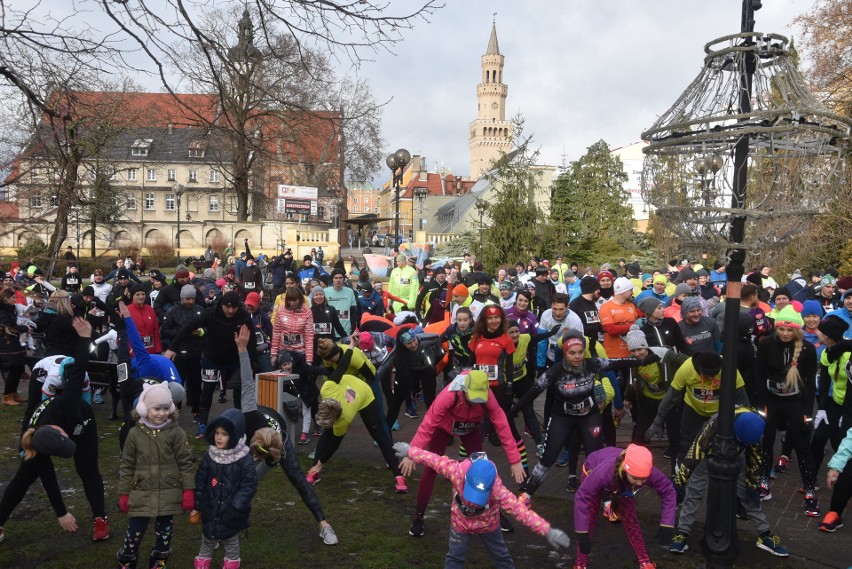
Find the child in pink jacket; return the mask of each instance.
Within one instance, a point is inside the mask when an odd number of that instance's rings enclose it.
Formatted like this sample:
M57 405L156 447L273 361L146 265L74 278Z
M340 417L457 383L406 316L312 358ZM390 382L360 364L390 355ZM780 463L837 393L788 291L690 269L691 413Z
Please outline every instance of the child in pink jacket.
M550 526L548 522L526 506L503 485L496 471L496 466L482 453L473 453L469 459L459 462L404 443L395 443L394 448L401 459L406 457L431 469L448 479L453 485L453 501L451 507L451 527L449 537L449 549L445 559L445 569L454 569L464 567L468 544L471 535L479 535L495 567L502 569L511 569L515 567L502 535L500 524L500 511L505 510L523 524L539 535L543 535L554 548L570 548L570 540L566 533Z

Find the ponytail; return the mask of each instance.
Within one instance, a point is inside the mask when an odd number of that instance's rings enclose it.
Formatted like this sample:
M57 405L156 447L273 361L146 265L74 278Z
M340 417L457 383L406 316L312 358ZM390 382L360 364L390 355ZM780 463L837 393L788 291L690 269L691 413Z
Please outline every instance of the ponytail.
M20 441L21 447L24 451L23 460L25 461L29 460L33 458L37 455L37 451L33 448L32 441L33 434L35 433L35 428L30 427L23 434Z
M793 328L795 335L793 352L788 370L786 376L785 387L788 392L793 390L801 384L801 375L798 368L798 359L803 348L803 331L797 328Z

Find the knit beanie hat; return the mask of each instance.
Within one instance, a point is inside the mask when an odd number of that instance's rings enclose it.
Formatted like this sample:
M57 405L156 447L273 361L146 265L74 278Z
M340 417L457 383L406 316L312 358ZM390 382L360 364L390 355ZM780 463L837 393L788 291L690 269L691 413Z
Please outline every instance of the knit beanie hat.
M176 269L175 278L189 278L189 268L185 265L179 264Z
M644 298L637 303L637 307L641 313L646 316L650 316L659 306L663 304L657 297L649 296Z
M648 348L648 344L644 333L640 330L639 325L633 324L627 333L625 338L628 349L632 351L641 348Z
M843 335L849 327L848 323L838 316L832 314L823 319L817 329L827 337L838 342L843 339Z
M629 279L625 277L620 277L615 280L613 287L613 292L617 295L628 292L633 290L633 286Z
M665 274L657 274L653 279L653 283L655 284L660 283L667 284L668 280Z
M600 289L600 284L598 280L594 277L590 276L584 276L580 283L581 294L589 294L595 291Z
M691 310L698 308L701 308L700 298L696 296L689 296L682 300L681 309L681 315L684 316Z
M234 291L231 291L224 294L221 299L220 304L223 306L240 307L242 304L240 297L238 293Z
M675 291L673 296L674 298L678 297L683 294L687 294L688 295L692 293L692 290L690 286L684 283L676 285Z
M797 328L801 329L804 325L803 319L795 310L792 306L787 306L778 312L775 318L775 327L782 327Z
M169 405L171 413L175 408L171 392L165 383L151 384L143 384L143 390L139 397L136 410L140 417L147 417L148 410L163 405Z
M636 478L647 478L651 475L653 467L653 458L651 452L645 447L634 444L630 444L624 452L624 459L622 465L623 470Z
M775 290L772 296L773 301L779 296L783 296L792 301L792 295L787 287L780 287Z
M822 277L820 282L820 286L831 285L832 285L836 284L836 280L831 274L827 274Z
M714 352L701 352L692 357L693 364L696 370L701 374L708 376L715 376L721 371L722 363L722 357Z
M599 282L602 278L604 278L614 279L615 278L613 274L610 271L606 270L600 270L602 271L598 273L597 278Z
M129 288L130 295L131 299L137 292L142 292L147 294L147 292L143 285L135 283Z
M734 424L735 437L740 442L746 445L752 445L757 444L761 440L765 427L765 422L757 413L749 412L738 413L735 419Z
M361 332L359 336L359 348L364 352L371 352L375 347L375 342L373 336L368 332Z
M311 289L310 294L310 298L313 299L316 294L320 293L324 295L324 288L320 286L316 286Z
M835 283L838 289L843 290L848 290L852 289L852 276L844 276L844 277L837 279Z
M631 274L636 275L638 276L641 272L641 267L639 263L637 262L632 262L626 266L626 268Z
M806 316L815 315L819 316L821 319L824 315L824 311L821 305L818 300L810 299L812 300L807 300L803 303L803 307L801 313L802 317Z
M180 299L189 298L195 299L196 295L196 290L193 285L189 284L185 284L181 289L180 294Z
M452 293L455 296L461 296L465 297L469 296L469 291L466 286L462 284L458 284L453 288Z
M652 279L652 275L649 273L643 273L641 277L641 280L643 284L647 281Z

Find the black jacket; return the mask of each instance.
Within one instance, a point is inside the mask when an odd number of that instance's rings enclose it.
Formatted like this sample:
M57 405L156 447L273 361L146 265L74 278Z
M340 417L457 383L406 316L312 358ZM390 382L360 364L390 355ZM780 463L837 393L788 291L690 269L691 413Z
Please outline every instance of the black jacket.
M169 349L174 352L179 353L194 330L200 328L204 329L203 342L203 356L216 366L222 368L238 367L239 357L234 338L243 324L252 329L251 318L245 309L240 307L234 317L226 317L220 305L205 309L198 318L193 318L184 325L173 338ZM227 387L239 388L240 384L240 373L231 374ZM256 362L256 346L254 342L249 342L248 347L251 362Z
M26 331L26 327L17 325L17 318L15 306L0 301L0 355L8 355L15 354L20 355L24 354L26 348L20 345L19 336L7 332L15 331L20 332Z
M172 307L165 315L160 328L161 341L164 349L169 349L173 340L177 334L184 326L194 319L200 319L205 308L196 304L186 307L180 304ZM204 343L203 338L189 333L182 345L180 351L175 351L178 359L199 359Z

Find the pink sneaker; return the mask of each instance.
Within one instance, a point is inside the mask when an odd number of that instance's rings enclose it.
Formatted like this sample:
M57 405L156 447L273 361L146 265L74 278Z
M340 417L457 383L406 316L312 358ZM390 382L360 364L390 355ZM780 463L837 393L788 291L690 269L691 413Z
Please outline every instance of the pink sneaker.
M408 488L406 484L405 478L402 476L395 476L395 489L396 493L408 493Z
M318 482L319 482L321 478L319 474L312 471L309 471L306 476L306 480L309 484L314 485Z
M94 522L93 541L99 541L108 539L110 536L109 525L107 520L103 517L97 517Z

